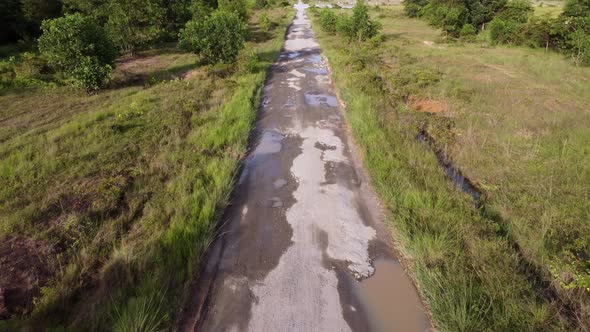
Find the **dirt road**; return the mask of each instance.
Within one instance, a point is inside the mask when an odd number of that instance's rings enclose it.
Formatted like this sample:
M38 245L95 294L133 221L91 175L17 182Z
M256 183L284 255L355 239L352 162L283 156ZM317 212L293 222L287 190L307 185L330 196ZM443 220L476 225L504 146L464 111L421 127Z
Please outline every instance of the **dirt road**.
M201 311L189 328L202 331L424 331L430 327L414 287L404 274L398 262L393 260L388 245L388 232L384 231L377 201L366 180L358 158L350 143L339 105L328 74L328 67L313 36L304 4L296 5L297 15L289 31L280 58L273 68L264 93L255 147L246 160L222 234L211 253L200 294L207 294Z

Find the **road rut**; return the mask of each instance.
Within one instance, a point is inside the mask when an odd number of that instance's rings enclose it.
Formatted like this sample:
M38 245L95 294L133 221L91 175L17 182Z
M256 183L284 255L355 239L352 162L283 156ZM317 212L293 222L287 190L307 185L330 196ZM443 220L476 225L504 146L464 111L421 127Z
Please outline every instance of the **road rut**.
M388 231L383 228L378 202L370 188L348 135L337 98L330 80L328 66L315 39L305 12L306 5L300 3L295 6L297 14L290 28L279 59L273 67L264 90L254 147L245 161L220 238L214 245L203 280L207 295L202 311L191 327L199 331L424 331L430 327L415 289L391 254Z

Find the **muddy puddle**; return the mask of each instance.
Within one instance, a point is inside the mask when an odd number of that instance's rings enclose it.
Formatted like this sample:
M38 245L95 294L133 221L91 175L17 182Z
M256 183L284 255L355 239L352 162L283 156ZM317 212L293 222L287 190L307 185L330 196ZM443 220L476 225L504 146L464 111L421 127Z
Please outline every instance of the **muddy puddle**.
M405 274L403 269L399 262L391 259L383 258L378 258L374 263L375 272L373 276L356 284L355 291L367 315L370 331L431 331L430 326L426 316L421 309L422 305L417 297L412 283Z

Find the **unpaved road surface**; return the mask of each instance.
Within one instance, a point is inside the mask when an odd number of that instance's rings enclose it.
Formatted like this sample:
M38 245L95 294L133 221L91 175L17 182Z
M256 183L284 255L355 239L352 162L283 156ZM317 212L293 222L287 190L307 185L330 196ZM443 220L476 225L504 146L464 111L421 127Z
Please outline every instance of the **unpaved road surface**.
M211 252L198 296L204 297L194 321L186 325L188 330L213 331L424 331L430 327L417 293L397 261L393 260L388 245L388 233L383 228L377 201L369 187L354 149L350 143L339 105L330 80L327 65L314 38L303 4L297 4L297 16L289 30L280 58L273 68L264 91L262 108L257 127L255 146L246 161L220 236Z

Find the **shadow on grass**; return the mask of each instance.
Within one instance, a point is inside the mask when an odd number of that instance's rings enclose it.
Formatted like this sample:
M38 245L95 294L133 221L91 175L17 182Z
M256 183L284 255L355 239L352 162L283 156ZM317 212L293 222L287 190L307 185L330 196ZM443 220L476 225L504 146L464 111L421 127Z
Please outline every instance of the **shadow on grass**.
M176 66L164 69L139 73L125 73L124 77L113 80L107 87L109 89L116 89L135 86L147 85L147 86L156 84L163 81L172 79L181 78L188 72L203 65L203 63L199 61L195 61L194 63Z

